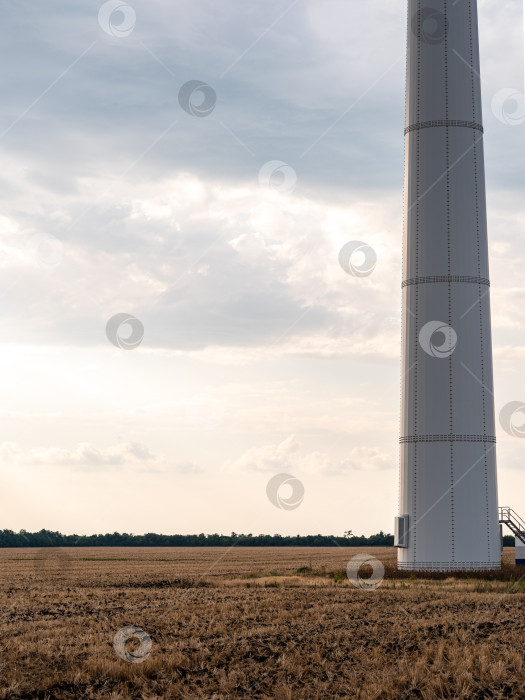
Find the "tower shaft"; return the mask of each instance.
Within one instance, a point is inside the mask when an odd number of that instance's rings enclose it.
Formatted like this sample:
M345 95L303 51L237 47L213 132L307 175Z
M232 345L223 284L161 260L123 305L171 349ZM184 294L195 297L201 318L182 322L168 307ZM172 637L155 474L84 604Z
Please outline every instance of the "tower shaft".
M500 564L500 536L498 520L488 258L477 10L477 0L408 0L408 31L405 186L405 217L403 271L402 395L400 451L400 511L405 531L397 554L400 569L441 570L498 568Z

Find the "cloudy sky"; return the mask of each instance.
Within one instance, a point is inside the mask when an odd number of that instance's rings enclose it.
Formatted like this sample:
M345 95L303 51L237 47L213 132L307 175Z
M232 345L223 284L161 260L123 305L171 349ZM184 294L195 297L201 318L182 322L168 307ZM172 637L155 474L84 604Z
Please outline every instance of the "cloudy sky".
M0 133L2 207L0 211L2 355L0 466L3 500L1 527L84 533L107 531L325 533L392 531L397 510L403 154L406 0L308 0L251 2L199 0L66 1L6 0L2 11ZM519 0L479 0L480 15L497 414L510 401L525 401L525 220L523 152L525 147L523 9ZM525 514L525 442L508 434L497 424L500 502ZM269 480L282 472L294 476L305 488L302 504L290 510L277 507L266 494ZM348 274L338 262L340 249L356 240L370 246L377 261L372 273L361 278ZM283 498L293 493L293 481L279 491Z

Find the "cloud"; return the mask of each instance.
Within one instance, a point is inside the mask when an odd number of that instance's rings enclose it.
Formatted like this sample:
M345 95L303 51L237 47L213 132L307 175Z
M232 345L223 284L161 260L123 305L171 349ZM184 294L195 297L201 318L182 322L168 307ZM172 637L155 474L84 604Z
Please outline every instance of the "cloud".
M342 473L349 471L360 470L368 470L375 471L390 470L398 467L397 460L393 459L391 455L377 448L373 448L361 446L352 449L348 454L340 463L337 472Z
M389 220L388 209L377 208L373 216L370 203L357 201L345 206L325 206L312 201L284 197L256 186L234 189L185 174L165 182L161 192L150 184L121 189L121 206L109 210L97 206L87 216L91 237L69 240L57 229L49 233L61 248L58 263L44 236L41 249L34 246L41 240L34 230L25 231L7 216L0 230L0 243L4 250L4 276L11 291L12 306L4 310L5 333L27 343L89 345L106 343L105 324L115 313L131 313L142 321L145 331L142 347L195 351L210 347L281 349L290 340L298 352L325 355L344 354L396 356L398 340L398 303L385 307L389 286L398 288L399 253L386 247L384 230ZM366 279L351 278L338 264L338 251L349 239L364 239L377 250L378 268ZM360 294L367 289L367 304ZM386 338L392 333L395 343Z
M252 448L248 450L238 459L227 467L232 470L245 470L271 472L286 471L293 468L297 461L297 454L300 450L301 444L293 434L279 444L267 446L259 448Z
M1 50L14 68L3 86L11 98L0 107L0 118L9 132L3 148L32 164L25 177L33 184L67 194L78 190L82 176L122 171L162 136L161 146L151 147L142 165L155 179L176 168L229 181L256 179L259 167L273 157L292 162L305 187L332 186L359 188L396 178L395 153L402 157L402 133L404 81L404 14L385 2L374 9L350 7L340 0L327 2L321 13L312 2L286 5L276 0L242 11L234 0L224 0L219 17L214 3L132 1L138 17L133 33L124 39L109 37L97 22L98 4L72 5L64 0L54 0L39 8L22 0L15 6L5 8L3 20L7 39ZM217 107L207 119L197 119L182 111L176 97L182 85L196 78L210 84L217 94ZM64 75L19 121L15 121L64 71ZM321 145L301 157L326 132ZM50 170L46 163L58 161L61 167ZM382 133L366 127L382 125ZM356 168L347 169L348 161L356 162ZM336 31L340 41L328 38ZM373 31L374 41L364 40ZM20 20L26 12L31 21Z
M29 344L95 345L105 343L104 324L114 313L131 312L143 321L146 330L143 347L197 352L207 348L282 350L323 357L350 356L394 359L399 354L399 298L402 203L404 60L405 17L400 5L384 2L355 8L342 0L327 0L321 12L314 2L284 7L278 0L241 12L232 0L225 1L219 18L212 2L131 2L138 16L134 32L123 40L108 36L98 24L96 8L55 0L38 9L23 1L6 9L3 20L8 43L2 48L14 69L6 76L0 113L0 146L9 178L0 234L4 280L11 301L4 308L4 335ZM503 74L511 85L515 78L496 38L484 28L498 26L498 35L519 39L512 15L485 2L480 10L489 93L498 87ZM369 279L350 279L337 264L338 250L350 240L364 240L377 251L378 267ZM182 84L196 78L209 82L217 93L217 107L209 117L200 120L183 112L176 97ZM296 192L285 198L256 184L261 165L277 157L291 164L298 175ZM486 110L494 141L487 143L487 174L509 162L502 150L517 152L523 130L504 127ZM53 235L63 247L63 260L51 270L37 264L27 250L35 236ZM508 328L518 329L519 303L516 293L496 319ZM512 198L498 209L504 216L496 225L508 226L519 204ZM518 187L521 175L499 174L493 186ZM521 255L513 255L516 274L522 269ZM30 11L31 21L21 21L23 9Z
M5 442L0 444L0 461L3 465L58 467L66 467L84 471L108 471L127 469L150 472L165 471L177 471L184 474L197 473L201 471L196 465L189 463L173 465L163 456L155 455L144 445L137 443L126 443L107 448L98 448L89 443L80 443L72 450L56 447L36 447L25 449L15 443Z
M327 454L319 451L307 452L302 449L303 445L295 435L291 435L279 444L249 449L238 459L225 465L226 471L252 471L272 473L289 472L295 475L302 474L323 474L329 476L342 475L346 473L357 471L377 471L397 468L397 463L394 463L389 455L376 448L358 447L351 449L343 459L335 459Z

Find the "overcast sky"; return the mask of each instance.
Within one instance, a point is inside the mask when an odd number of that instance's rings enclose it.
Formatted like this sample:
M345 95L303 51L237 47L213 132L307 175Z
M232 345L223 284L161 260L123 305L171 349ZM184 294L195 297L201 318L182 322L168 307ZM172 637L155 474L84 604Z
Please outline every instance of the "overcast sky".
M107 531L325 533L392 531L397 504L406 15L406 0L270 0L246 3L230 0L134 0L130 2L5 0L2 11L0 131L2 207L0 211L2 356L0 463L3 503L0 527L84 533ZM525 401L525 348L524 57L522 7L518 0L480 0L480 14L496 401L496 414L510 401ZM525 512L525 440L510 436L497 424L500 503ZM282 472L297 477L305 491L299 507L281 508L267 496L268 480ZM340 249L355 241L365 243L373 271L362 277L347 274L338 260ZM293 482L279 491L280 498L291 495Z

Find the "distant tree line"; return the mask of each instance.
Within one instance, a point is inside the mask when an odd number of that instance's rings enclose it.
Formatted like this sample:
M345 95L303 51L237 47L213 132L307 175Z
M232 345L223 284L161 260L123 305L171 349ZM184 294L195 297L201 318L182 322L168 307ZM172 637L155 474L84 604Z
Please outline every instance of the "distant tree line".
M233 532L229 535L212 534L184 535L165 535L153 533L142 535L136 535L125 533L112 533L89 535L68 535L43 529L38 532L32 533L22 530L18 532L5 529L0 531L0 548L23 547L98 547L103 546L134 547L196 547L200 546L207 547L219 546L282 547L377 546L393 546L394 537L381 531L377 534L367 537L363 535L357 536L350 531L346 532L343 536L317 535L296 536L239 534Z
M288 547L372 546L393 546L395 536L381 532L368 537L355 535L349 530L343 536L317 535L296 536L238 534L234 532L229 535L212 534L184 535L165 535L153 533L142 535L136 535L125 533L111 533L91 535L68 535L43 529L38 532L32 533L22 530L18 532L6 529L0 531L0 548L25 547L96 547L104 546L135 547L199 547L227 546L274 547ZM503 538L503 546L514 547L514 537L506 534Z

